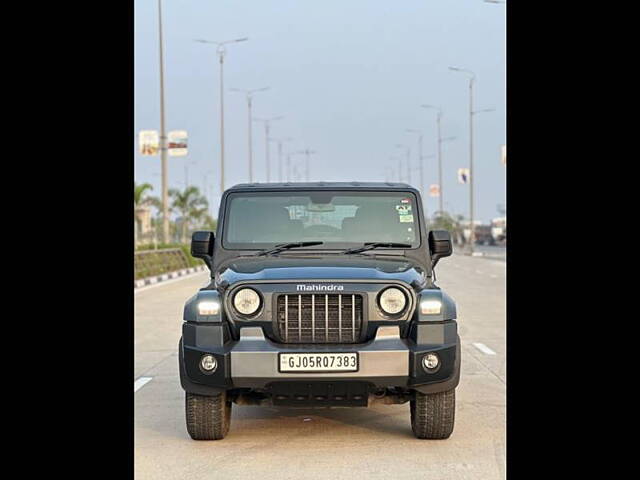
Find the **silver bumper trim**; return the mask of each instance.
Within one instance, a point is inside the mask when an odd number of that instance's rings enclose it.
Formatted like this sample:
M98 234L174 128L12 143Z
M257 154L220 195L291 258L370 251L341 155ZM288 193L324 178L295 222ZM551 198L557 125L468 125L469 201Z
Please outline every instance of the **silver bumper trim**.
M312 379L332 379L406 377L409 375L409 350L399 335L399 326L379 328L375 339L367 344L357 345L344 344L303 346L292 344L286 345L276 344L266 339L261 327L241 328L240 339L230 354L230 373L235 386L242 387L246 378L248 386L252 379L274 380L291 379L301 380ZM278 371L278 353L283 352L291 353L300 352L357 352L359 356L359 372L321 373L282 373Z

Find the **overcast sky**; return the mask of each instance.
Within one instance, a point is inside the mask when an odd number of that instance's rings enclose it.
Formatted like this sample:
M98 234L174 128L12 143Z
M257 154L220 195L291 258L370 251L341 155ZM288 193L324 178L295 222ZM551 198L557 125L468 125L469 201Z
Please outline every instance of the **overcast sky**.
M505 5L486 3L480 0L163 0L165 59L165 101L167 130L187 129L189 137L189 156L169 158L169 186L184 188L186 163L190 182L203 190L207 171L208 191L216 206L219 198L219 65L214 46L194 42L195 37L217 41L249 36L246 42L229 45L225 61L225 187L248 181L247 108L245 96L228 88L250 89L270 86L271 90L254 95L254 117L286 116L272 125L272 137L294 137L284 150L315 149L311 164L311 181L385 181L401 156L403 176L406 182L406 152L394 145L401 143L411 147L412 185L419 187L416 135L404 132L409 128L424 131L423 156L435 154L437 146L435 111L420 108L420 104L435 104L443 107L443 137L456 136L454 141L443 143L444 209L468 216L468 186L457 183L457 168L469 166L468 81L465 75L447 70L449 66L459 66L476 72L475 109L495 108L494 112L475 115L475 161L476 216L486 222L499 215L495 206L505 203L505 168L500 162L500 146L506 142L505 81L506 72ZM155 195L160 195L160 157L140 156L137 143L139 130L159 129L159 89L157 0L135 0L135 146L135 180L153 184ZM266 182L264 125L256 122L253 129L254 181ZM436 157L424 159L426 186L437 182ZM272 182L277 174L277 145L271 144ZM297 155L291 158L302 176L305 156ZM437 198L426 197L429 212L437 208Z

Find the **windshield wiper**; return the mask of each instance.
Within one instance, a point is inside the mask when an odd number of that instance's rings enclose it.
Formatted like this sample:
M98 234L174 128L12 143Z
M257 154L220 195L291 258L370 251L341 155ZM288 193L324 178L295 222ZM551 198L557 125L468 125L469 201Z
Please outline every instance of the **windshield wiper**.
M352 248L346 250L342 252L345 254L349 254L358 253L382 247L389 248L410 248L411 244L402 243L386 242L367 242L361 247Z
M276 245L275 248L267 250L262 251L256 254L256 256L260 256L272 254L276 253L293 248L318 245L325 243L321 241L308 241L306 242L297 242L281 244Z

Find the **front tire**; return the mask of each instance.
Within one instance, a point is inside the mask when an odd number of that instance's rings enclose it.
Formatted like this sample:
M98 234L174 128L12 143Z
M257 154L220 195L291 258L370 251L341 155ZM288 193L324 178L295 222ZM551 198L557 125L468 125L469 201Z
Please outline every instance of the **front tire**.
M216 440L223 439L227 434L229 430L231 417L231 402L227 397L226 391L216 396L206 396L194 394L186 392L185 399L187 431L193 440Z
M454 428L455 416L455 388L447 391L431 394L425 394L415 391L415 397L410 401L411 423L413 432L416 437L422 439L444 439L449 438Z

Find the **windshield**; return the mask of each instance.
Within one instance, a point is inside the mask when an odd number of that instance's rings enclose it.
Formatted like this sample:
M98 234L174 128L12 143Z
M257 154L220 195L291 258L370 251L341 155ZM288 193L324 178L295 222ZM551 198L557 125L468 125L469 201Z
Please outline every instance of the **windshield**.
M293 242L322 241L323 245L309 249L342 249L360 246L366 242L389 242L410 244L412 249L419 247L419 227L416 209L416 197L410 192L380 192L328 191L251 192L229 194L223 236L223 247L229 249L258 249L271 248L278 244Z

